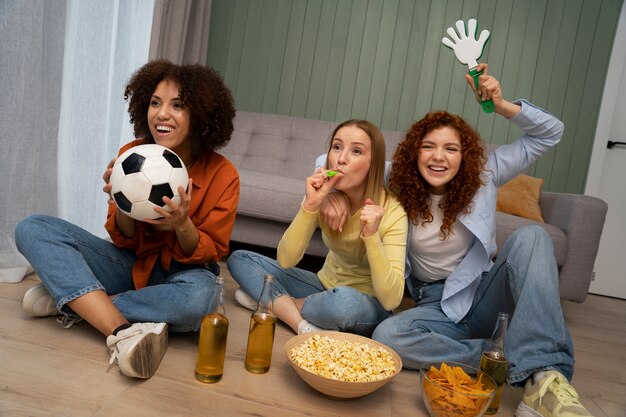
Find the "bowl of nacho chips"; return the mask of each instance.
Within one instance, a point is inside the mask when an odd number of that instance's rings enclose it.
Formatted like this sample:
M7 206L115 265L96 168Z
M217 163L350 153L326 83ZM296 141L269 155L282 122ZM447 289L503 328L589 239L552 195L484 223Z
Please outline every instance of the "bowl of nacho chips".
M290 363L298 375L309 385L316 390L330 397L343 399L360 397L370 394L383 386L396 376L402 370L402 361L395 351L383 344L368 338L354 334L334 331L316 331L295 336L286 342L284 347L285 353Z
M431 417L478 417L482 416L493 399L497 385L491 377L478 369L465 364L453 362L427 363L420 369L421 383L421 389L424 403Z

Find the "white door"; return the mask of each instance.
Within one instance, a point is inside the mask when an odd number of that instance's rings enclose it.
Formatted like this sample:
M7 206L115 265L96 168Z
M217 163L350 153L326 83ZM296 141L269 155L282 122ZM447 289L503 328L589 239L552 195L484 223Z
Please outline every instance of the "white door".
M595 264L595 279L591 282L590 293L626 299L626 269L623 264L626 257L626 145L616 145L608 150L607 141L626 142L626 6L623 5L619 21L602 102L591 161L586 185L585 194L597 196L608 203L608 211Z

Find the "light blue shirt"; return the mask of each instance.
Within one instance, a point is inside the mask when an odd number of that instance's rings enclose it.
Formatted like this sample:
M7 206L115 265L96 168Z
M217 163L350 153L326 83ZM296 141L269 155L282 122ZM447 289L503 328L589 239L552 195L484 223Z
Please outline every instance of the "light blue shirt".
M493 266L493 259L496 253L496 208L497 188L524 171L542 155L559 142L562 136L564 127L562 122L547 112L524 100L519 100L522 107L520 112L509 120L525 131L515 142L500 146L493 152L489 154L485 174L485 185L479 189L473 199L473 209L469 214L461 215L457 218L474 236L474 241L469 251L457 267L446 279L441 304L442 309L451 320L457 323L466 315L472 305L474 294L479 285L482 274ZM405 272L405 281L412 294L413 286L410 278L411 268L407 257ZM324 166L326 155L321 155L316 160L316 167ZM391 165L388 161L385 172L385 181L388 182Z

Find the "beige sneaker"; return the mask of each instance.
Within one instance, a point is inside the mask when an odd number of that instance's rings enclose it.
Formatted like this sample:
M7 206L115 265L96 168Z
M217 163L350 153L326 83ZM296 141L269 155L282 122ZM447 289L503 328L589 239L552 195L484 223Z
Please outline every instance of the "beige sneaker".
M24 295L21 302L21 309L25 312L33 316L43 317L60 314L56 307L56 303L45 287L42 283L38 283L27 290Z
M111 353L111 357L109 363L109 369L116 361L121 373L129 377L144 378L150 378L156 371L168 347L168 327L166 323L135 323L130 327L120 331L114 336L112 335L108 336L106 341Z
M524 395L514 414L517 417L593 417L591 413L580 403L578 394L563 375L556 371L547 371L544 378L537 383L533 385L532 377L528 378L524 390Z

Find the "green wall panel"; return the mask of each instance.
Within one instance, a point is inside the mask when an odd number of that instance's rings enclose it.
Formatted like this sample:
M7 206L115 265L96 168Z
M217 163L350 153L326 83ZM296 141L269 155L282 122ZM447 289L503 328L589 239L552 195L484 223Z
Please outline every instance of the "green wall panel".
M499 144L510 143L520 134L519 129L500 117L483 113L467 87L464 76L468 69L456 61L453 52L440 43L446 29L457 20L478 19L479 30L488 29L492 34L480 61L489 63L489 71L499 78L507 98L526 98L562 119L567 128L560 144L531 167L530 173L545 179L544 190L580 193L584 188L607 68L622 0L242 0L213 0L207 64L218 70L232 90L239 110L281 114L339 122L349 118L365 118L388 130L406 130L414 120L435 109L444 109L461 115L476 128L487 142Z
M281 114L291 114L292 108L293 94L295 90L295 82L298 69L298 59L301 50L300 46L302 41L304 24L306 16L307 1L303 0L296 0L292 2L289 18L286 22L288 25L287 38L286 38L279 90L276 113ZM310 50L302 50L302 54L311 54ZM300 70L307 70L301 68Z
M414 115L420 77L424 63L424 51L425 37L428 19L430 12L431 0L421 0L415 2L415 6L414 10L408 49L405 53L407 54L407 62L402 83L402 91L400 99L400 106L398 112L398 117L395 126L404 126L397 130L406 130L415 119ZM384 126L393 126L395 124L391 123Z
M330 52L333 39L333 31L322 31L318 33L316 45L314 51L311 73L310 86L325 86L327 81L328 69L332 64L330 60ZM313 119L321 119L321 113L323 105L325 89L321 88L314 88L309 90L306 105L305 117ZM319 15L319 21L323 22L328 21L334 21L337 7L337 0L333 1L326 1L322 3Z
M277 112L277 106L283 70L283 61L286 43L288 35L288 26L281 23L287 21L291 12L291 0L279 0L277 8L274 11L275 17L273 30L270 35L263 37L264 42L269 42L271 46L268 59L267 73L265 74L264 93L262 97L262 105L260 110L254 110L260 112L273 114Z
M328 57L328 66L319 70L325 73L325 83L323 87L323 95L319 119L326 120L335 120L338 104L339 91L341 84L341 78L343 70L344 60L348 38L348 31L351 15L352 6L350 1L341 0L336 3L335 15L333 21L333 28L331 32L331 42Z

